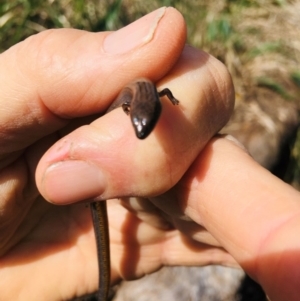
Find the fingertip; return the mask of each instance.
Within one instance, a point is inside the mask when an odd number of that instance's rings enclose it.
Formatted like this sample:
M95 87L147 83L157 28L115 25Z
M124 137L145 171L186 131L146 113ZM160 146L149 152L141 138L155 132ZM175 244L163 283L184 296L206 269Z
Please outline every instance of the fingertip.
M42 178L40 189L46 199L52 203L59 205L65 205L76 202L97 198L105 191L106 183L106 177L98 166L89 163L84 161L76 160L71 160L69 161L64 161L53 164L46 169Z

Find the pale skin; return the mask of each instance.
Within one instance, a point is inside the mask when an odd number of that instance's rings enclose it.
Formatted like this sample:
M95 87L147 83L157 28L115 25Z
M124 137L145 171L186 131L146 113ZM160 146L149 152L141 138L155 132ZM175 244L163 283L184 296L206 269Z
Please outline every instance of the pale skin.
M108 201L110 224L112 263L112 282L116 283L122 279L136 279L165 265L198 265L217 264L240 266L263 286L272 301L297 300L300 280L300 197L298 192L263 169L236 143L224 137L213 137L228 119L233 108L234 93L230 77L224 66L212 56L185 45L185 25L182 17L175 9L169 8L154 12L134 25L116 33L89 33L70 29L44 32L19 44L0 55L0 131L1 135L0 212L0 282L1 300L65 300L95 291L97 287L98 276L95 240L90 213L84 201L112 199ZM180 101L178 108L163 100L163 113L156 128L146 140L140 141L136 138L128 117L119 109L101 116L123 86L139 77L146 77L157 83L158 91L167 86ZM138 200L126 197L140 195Z

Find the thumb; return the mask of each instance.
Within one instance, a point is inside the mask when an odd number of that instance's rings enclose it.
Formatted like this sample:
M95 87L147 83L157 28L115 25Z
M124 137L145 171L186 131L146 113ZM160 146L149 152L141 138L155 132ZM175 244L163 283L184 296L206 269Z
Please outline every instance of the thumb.
M175 9L163 7L149 14L117 32L108 32L92 33L71 29L49 30L31 37L0 55L0 95L1 107L6 109L0 111L0 130L2 144L7 146L0 149L0 160L12 153L16 153L45 136L65 126L69 119L84 116L105 110L123 86L137 77L148 77L151 81L156 81L169 71L178 58L184 45L186 37L184 19Z

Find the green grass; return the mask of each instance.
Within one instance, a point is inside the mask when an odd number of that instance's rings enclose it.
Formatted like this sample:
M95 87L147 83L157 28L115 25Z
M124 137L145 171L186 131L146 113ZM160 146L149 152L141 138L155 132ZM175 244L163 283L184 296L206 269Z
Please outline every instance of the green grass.
M283 97L284 99L288 100L292 100L294 97L290 94L288 93L287 89L285 89L283 85L280 84L271 78L266 77L262 77L257 79L257 85L260 87L264 87L269 89Z
M300 70L299 70L292 72L291 75L291 79L300 89Z

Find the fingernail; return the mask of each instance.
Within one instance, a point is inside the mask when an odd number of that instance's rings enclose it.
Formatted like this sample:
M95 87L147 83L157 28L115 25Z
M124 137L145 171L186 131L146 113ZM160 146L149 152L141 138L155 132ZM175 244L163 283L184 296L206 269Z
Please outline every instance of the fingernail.
M112 33L105 38L103 46L104 51L108 53L115 54L119 54L127 52L137 47L147 43L152 40L157 27L160 21L164 15L167 7L162 7L143 17L123 28L117 31Z
M43 188L47 198L50 202L61 205L95 198L99 196L104 192L106 185L105 186L106 181L105 177L101 171L95 166L82 161L64 161L51 165L47 170L43 178Z

